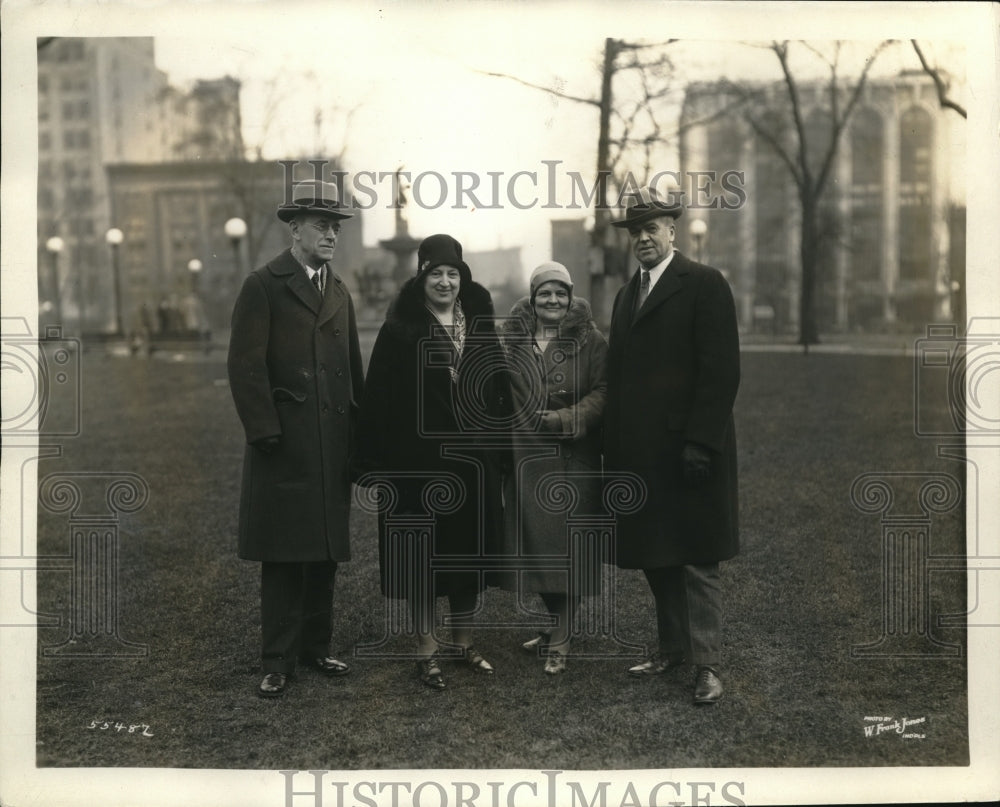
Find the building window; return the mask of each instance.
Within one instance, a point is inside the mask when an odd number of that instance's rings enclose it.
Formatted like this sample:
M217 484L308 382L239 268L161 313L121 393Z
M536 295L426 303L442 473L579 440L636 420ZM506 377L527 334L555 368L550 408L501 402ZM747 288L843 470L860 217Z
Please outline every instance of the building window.
M88 99L81 99L77 100L65 101L62 106L62 116L64 120L85 120L89 118L90 114L90 103Z
M870 294L876 292L881 276L882 213L883 145L883 124L880 115L872 109L857 110L850 134L851 162L851 216L849 245L851 256L850 265L853 279L868 284L866 291ZM873 302L868 308L877 309Z
M93 205L93 193L92 188L82 187L73 189L68 192L68 201L72 206L83 207L87 207Z
M49 132L39 132L39 146L40 150L47 150L51 148L51 136Z
M88 148L90 145L90 134L88 129L79 129L77 130L65 130L63 134L63 143L65 148Z
M58 44L58 48L56 51L56 61L66 63L66 62L79 61L83 59L85 55L84 42L77 40L66 40Z
M852 183L853 187L864 186L881 187L883 168L883 127L881 118L878 113L868 107L856 112L851 131Z
M933 123L930 114L918 107L911 107L900 117L899 260L900 279L904 281L931 281L931 256L932 238L930 188Z
M93 236L95 231L94 220L87 218L77 218L71 222L71 229L74 236L83 237Z

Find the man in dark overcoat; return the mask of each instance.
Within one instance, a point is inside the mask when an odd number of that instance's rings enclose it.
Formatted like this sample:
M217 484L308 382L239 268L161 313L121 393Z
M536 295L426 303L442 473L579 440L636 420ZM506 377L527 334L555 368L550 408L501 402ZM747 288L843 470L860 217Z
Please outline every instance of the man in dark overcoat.
M363 369L352 297L330 265L341 224L350 214L340 203L335 185L317 180L293 185L290 201L278 207L277 217L289 225L293 246L247 277L234 306L228 364L230 387L246 437L239 519L239 557L261 562L262 680L258 693L265 698L282 695L298 661L332 677L349 673L348 665L329 655L334 577L339 563L349 560L350 459L356 411L363 393Z
M623 219L612 224L626 228L639 269L617 294L613 308L608 357L608 400L605 418L605 456L608 469L636 472L646 485L644 504L634 512L619 517L616 563L623 568L642 569L654 595L660 647L628 672L635 676L658 675L686 661L695 668L695 703L710 704L721 698L721 592L718 564L738 554L737 471L733 407L739 383L739 343L735 306L728 282L717 269L692 261L674 249L675 223L683 208L677 203L661 199L651 187L635 193Z

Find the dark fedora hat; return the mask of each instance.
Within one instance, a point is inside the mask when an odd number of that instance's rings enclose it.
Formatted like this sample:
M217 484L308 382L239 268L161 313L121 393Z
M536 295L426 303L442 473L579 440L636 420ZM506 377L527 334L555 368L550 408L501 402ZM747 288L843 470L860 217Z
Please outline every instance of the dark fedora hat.
M282 204L277 210L277 217L284 222L289 222L298 215L302 213L319 213L329 215L339 219L351 218L353 214L347 211L347 207L340 203L337 187L332 183L319 180L310 180L297 183L292 187L291 203Z
M661 200L654 187L645 187L628 195L629 201L624 219L611 222L613 226L623 228L631 228L657 217L668 216L676 220L684 210L679 202Z

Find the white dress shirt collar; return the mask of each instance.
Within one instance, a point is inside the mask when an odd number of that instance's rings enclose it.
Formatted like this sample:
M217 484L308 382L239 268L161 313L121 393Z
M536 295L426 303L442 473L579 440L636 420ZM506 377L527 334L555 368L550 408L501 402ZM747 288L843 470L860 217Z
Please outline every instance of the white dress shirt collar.
M655 266L649 270L650 282L650 290L653 288L658 280L662 275L666 267L668 266L676 252L675 250L671 249L670 253L660 262ZM645 267L640 267L640 271Z

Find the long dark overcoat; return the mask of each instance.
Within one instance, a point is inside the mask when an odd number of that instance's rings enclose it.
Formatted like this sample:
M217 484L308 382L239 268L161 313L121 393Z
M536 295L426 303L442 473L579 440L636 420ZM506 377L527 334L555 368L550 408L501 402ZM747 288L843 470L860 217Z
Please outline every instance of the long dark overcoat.
M548 342L544 351L539 351L534 340L535 320L527 296L516 303L500 329L509 362L514 421L513 472L504 479L504 552L522 557L548 556L554 559L570 555L567 514L542 505L559 495L549 484L557 479L573 487L573 516L602 515L601 426L606 400L606 377L607 341L594 324L589 302L575 297L555 337ZM504 584L516 591L567 592L570 572L553 568L520 572L520 587L513 575L504 576ZM600 593L602 555L596 543L576 561L577 595L590 596ZM539 431L539 411L555 411L560 417L560 432Z
M490 292L477 283L463 279L461 297L467 325L467 340L458 359L452 339L425 305L422 278L412 278L401 288L377 337L369 363L354 466L356 477L379 472L392 473L397 492L393 515L429 513L421 493L426 480L452 474L464 490L460 505L452 512L435 512L433 556L495 554L500 538L501 511L500 472L503 452L485 447L487 443L501 442L508 427L509 391L504 355L495 328ZM395 598L407 597L406 581L412 578L414 552L389 552L385 511L380 514L380 575L382 594ZM440 595L483 586L479 574L449 573L434 576L435 594ZM471 560L470 570L479 566Z
M350 455L353 448L352 434L364 388L363 368L352 300L342 281L330 272L322 299L289 249L246 278L234 308L228 360L230 387L248 444L245 451L239 519L239 557L250 560L286 562L349 560ZM279 447L268 455L249 443L268 436L280 436Z
M729 284L718 270L695 262L676 252L633 322L633 312L639 285L639 272L616 294L612 317L608 363L608 402L605 421L605 459L607 469L637 472L647 485L647 501L637 512L619 517L617 528L617 565L626 568L644 568L717 562L731 558L739 552L737 462L733 409L739 383L739 343L735 307ZM683 481L682 448L688 440L711 451L711 480L697 486Z

